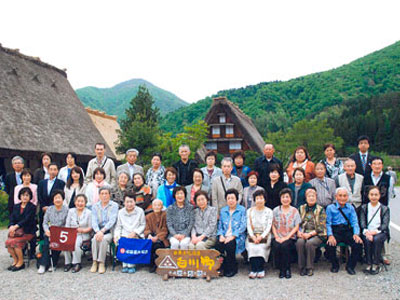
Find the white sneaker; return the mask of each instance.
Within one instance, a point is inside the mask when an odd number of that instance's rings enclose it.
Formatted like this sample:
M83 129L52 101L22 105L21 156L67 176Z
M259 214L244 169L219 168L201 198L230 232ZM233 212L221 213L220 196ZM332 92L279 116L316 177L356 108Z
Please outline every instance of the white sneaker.
M257 278L264 278L265 276L265 271L262 271L257 273Z
M257 277L257 273L255 272L250 272L249 275L250 280L251 279L255 279Z
M38 270L38 274L44 274L46 271L45 266L41 265L40 266Z

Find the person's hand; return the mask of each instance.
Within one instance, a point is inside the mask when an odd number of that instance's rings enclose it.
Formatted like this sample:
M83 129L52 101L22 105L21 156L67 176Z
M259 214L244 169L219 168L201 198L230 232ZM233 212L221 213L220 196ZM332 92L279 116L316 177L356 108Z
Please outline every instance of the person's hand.
M83 233L83 228L77 228L77 233Z
M225 242L225 238L222 234L219 239L220 242L223 243Z
M49 206L45 206L42 208L43 212L46 212L48 207Z
M100 242L102 241L104 237L104 234L101 230L99 231L95 234L95 237L96 241Z
M311 234L309 233L303 233L303 237L306 241L307 240L311 237Z
M330 236L329 237L327 243L328 245L332 246L336 246L337 244L335 237L332 235Z
M297 234L298 238L299 238L303 239L304 237L303 238L303 233L300 231L298 231Z
M277 236L275 239L275 241L281 244L282 242L283 244L283 239L281 237Z
M152 242L154 243L158 241L158 237L156 236L152 237L151 238Z
M117 245L118 243L118 237L114 237L114 244Z
M50 238L50 231L46 231L45 234L46 236Z
M193 235L191 239L191 243L194 245L196 245L199 241L198 237L194 235Z
M260 234L257 238L257 244L261 243L262 238L263 239L261 235Z
M128 237L129 238L136 238L137 236L135 232L133 232L129 234Z
M235 239L235 236L230 236L226 238L225 237L225 242L224 243L226 244Z
M353 238L356 243L361 244L363 243L361 238L357 235L353 235Z

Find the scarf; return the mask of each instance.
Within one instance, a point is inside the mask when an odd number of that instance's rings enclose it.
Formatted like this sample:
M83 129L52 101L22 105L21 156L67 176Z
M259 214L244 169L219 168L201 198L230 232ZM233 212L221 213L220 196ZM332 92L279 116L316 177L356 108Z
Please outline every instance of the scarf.
M99 183L95 180L93 182L94 188L95 186L93 197L92 205L93 205L99 201L99 189L104 185L105 181L104 179L103 181Z
M167 183L164 184L164 190L166 201L166 207L167 207L174 203L174 200L172 194L170 190L175 188L177 185L175 181L172 185L167 185Z

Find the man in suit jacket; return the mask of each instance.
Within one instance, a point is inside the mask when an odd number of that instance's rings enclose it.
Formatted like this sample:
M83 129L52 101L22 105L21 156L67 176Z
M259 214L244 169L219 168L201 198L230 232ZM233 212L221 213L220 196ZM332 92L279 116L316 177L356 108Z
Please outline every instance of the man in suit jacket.
M24 167L24 160L21 156L16 156L12 158L12 167L14 171L7 174L5 178L5 191L8 195L9 196L8 201L8 207L9 215L11 216L13 210L14 202L14 190L16 185L22 184L22 182L21 173Z
M63 180L57 179L58 171L58 165L55 163L51 163L48 167L49 179L44 179L40 181L37 189L38 193L38 200L40 207L39 216L40 234L41 240L44 234L42 224L44 215L48 207L52 205L51 198L52 193L56 190L64 190L65 183Z
M127 172L130 176L130 180L132 180L134 174L139 173L143 175L144 175L143 168L140 166L135 164L137 160L139 153L140 152L136 149L132 148L126 151L126 157L127 163L126 163L117 167L117 177L119 173L123 171Z
M279 173L280 175L279 181L283 181L283 166L281 161L274 156L274 152L275 150L273 144L265 144L263 151L264 155L256 159L254 163L254 169L259 175L258 185L262 187L266 190L270 183L270 179L269 174L271 165L278 165L280 169Z
M365 135L361 136L360 136L357 140L359 152L357 153L352 154L349 158L353 159L355 161L356 165L356 170L355 172L363 176L365 176L365 174L370 174L371 170L371 162L374 157L369 153L370 141L369 137Z
M241 203L243 194L243 187L240 178L231 174L233 167L233 160L229 157L225 157L221 162L221 167L223 175L216 177L212 180L212 206L218 208L218 214L221 208L227 205L225 197L225 194L228 189L235 189L238 191L239 195L238 203Z

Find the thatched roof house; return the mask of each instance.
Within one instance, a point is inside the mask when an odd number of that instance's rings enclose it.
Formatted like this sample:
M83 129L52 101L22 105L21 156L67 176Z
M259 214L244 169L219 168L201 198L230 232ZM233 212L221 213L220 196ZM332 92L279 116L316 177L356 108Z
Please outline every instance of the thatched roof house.
M5 48L0 45L0 158L3 165L9 166L9 158L17 154L22 156L28 161L27 166L33 168L37 165L41 152L51 152L57 162L64 164L65 154L70 151L77 152L79 163L84 163L94 156L94 146L96 142L105 142L104 138L93 124L85 109L67 79L66 72L43 62L38 58L30 57L22 54L18 51ZM108 150L107 155L115 159L114 153Z
M205 146L207 150L213 150L219 153L226 155L238 150L242 150L245 151L250 150L262 153L265 143L262 137L254 125L251 119L246 115L234 104L225 97L219 97L213 99L212 105L205 118L206 123L210 126L210 132Z
M104 112L92 109L87 107L86 110L90 117L93 123L106 141L110 148L113 153L118 160L122 160L125 155L117 154L116 150L116 146L115 146L118 141L118 131L120 130L120 126L117 120L117 116L108 115Z

